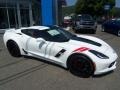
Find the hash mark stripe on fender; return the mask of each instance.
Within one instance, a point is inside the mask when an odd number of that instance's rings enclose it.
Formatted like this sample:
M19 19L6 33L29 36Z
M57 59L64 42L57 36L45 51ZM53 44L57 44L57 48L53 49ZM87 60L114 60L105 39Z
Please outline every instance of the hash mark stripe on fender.
M76 52L83 52L91 49L84 47L80 47L82 48L79 48L73 51Z
M67 50L63 49L62 50L58 52L55 56L55 57L59 57Z

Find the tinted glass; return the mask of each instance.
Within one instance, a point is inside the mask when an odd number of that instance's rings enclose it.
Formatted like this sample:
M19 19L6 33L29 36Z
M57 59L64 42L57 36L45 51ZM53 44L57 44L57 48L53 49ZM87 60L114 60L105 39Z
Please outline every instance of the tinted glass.
M83 16L79 16L77 17L81 20L93 20L91 16L89 15L81 15Z
M34 30L32 29L23 29L25 30L21 30L21 32L29 36L34 37L33 33L34 35Z
M51 27L50 28L50 29L43 30L31 29L24 29L20 31L25 34L34 38L42 38L46 40L46 41L59 42L66 42L70 40L72 38L77 36L69 32L64 30L65 29L63 29L59 27L53 26Z
M48 41L59 42L65 42L69 40L69 38L62 33L64 32L62 32L57 29L54 29L50 28L52 29L40 30L35 30L34 33L34 37L37 38L42 38Z
M30 29L25 29L20 31L25 34L34 38L42 38L46 40L47 41L60 42L65 42L69 41L70 38L74 36L74 35L60 28L52 28L44 30Z

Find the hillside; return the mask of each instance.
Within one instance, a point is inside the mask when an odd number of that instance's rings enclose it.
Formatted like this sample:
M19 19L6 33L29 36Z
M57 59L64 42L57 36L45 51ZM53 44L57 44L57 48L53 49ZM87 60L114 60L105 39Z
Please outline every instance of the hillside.
M62 12L63 16L67 15L71 15L69 14L74 13L74 6L69 6L67 7L63 7Z

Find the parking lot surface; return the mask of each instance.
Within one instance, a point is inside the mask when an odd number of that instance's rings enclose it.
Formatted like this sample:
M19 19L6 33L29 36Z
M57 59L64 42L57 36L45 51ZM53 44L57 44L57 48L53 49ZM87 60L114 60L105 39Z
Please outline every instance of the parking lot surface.
M3 43L2 36L2 34L0 34L0 90L120 90L120 58L117 59L117 68L114 70L115 71L108 74L99 76L95 76L88 78L84 78L78 77L72 74L68 71L60 67L50 64L43 62L40 60L32 58L27 58L23 57L19 58L15 58L11 56L10 55L5 47ZM96 34L89 34L90 36L94 36L100 38L105 41L114 48L118 55L119 57L120 53L120 37L115 36L115 35L103 32L100 31L99 26Z

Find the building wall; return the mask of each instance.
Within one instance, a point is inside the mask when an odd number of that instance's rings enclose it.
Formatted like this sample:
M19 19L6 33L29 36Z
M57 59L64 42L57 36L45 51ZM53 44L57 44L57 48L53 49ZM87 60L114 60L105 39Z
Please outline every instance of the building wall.
M23 27L30 26L34 24L32 8L32 1L30 0L0 0L0 18L1 16L0 25L0 29L13 28Z
M56 25L60 24L61 16L62 15L61 12L61 7L60 0L0 0L0 29L14 28L25 27L35 25Z
M42 25L51 25L55 24L54 20L55 22L54 18L55 20L54 16L55 18L54 13L54 8L53 10L54 4L54 0L41 0L41 7L42 11L41 9L42 13Z
M61 23L62 17L62 0L41 0L41 7L42 13L41 11L42 15L42 25L59 25Z

